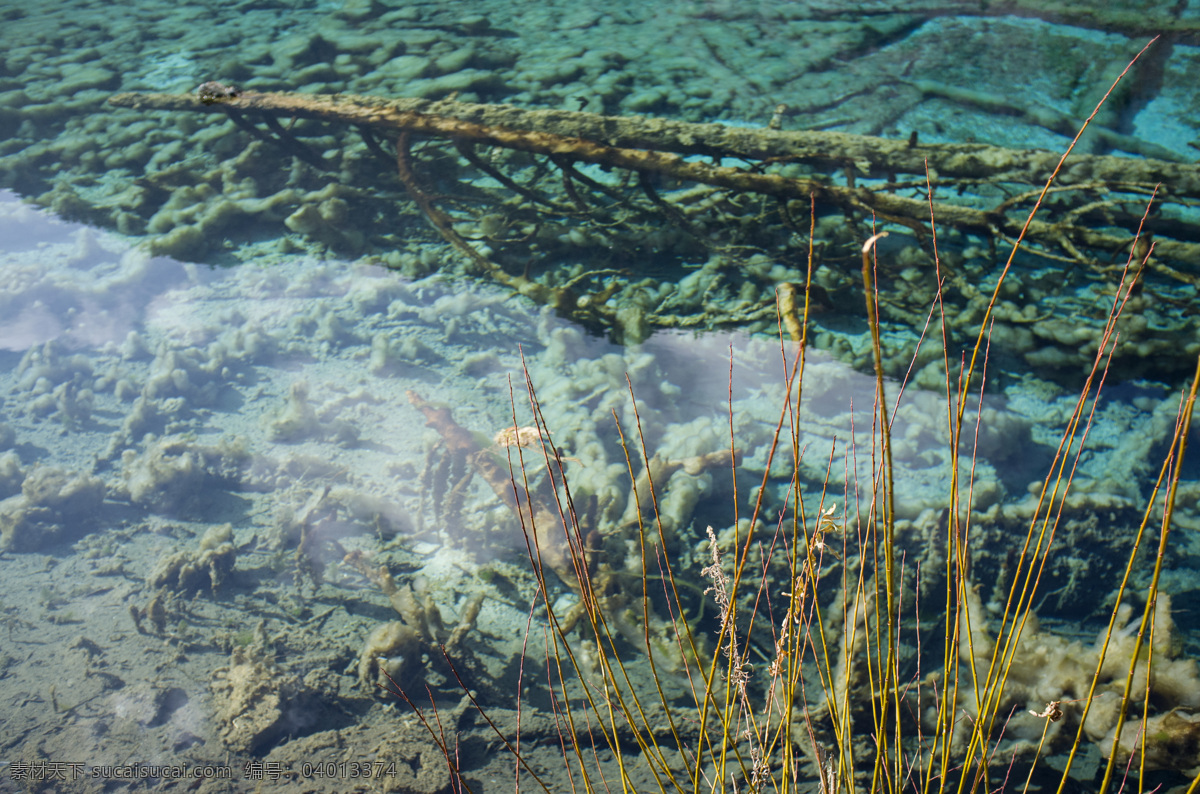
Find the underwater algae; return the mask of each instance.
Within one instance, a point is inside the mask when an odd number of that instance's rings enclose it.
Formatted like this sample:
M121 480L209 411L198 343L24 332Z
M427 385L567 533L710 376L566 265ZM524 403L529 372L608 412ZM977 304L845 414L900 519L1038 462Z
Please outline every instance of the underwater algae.
M859 195L880 194L892 217L877 271L886 373L914 372L893 421L897 545L922 572L903 592L928 594L943 584L947 475L973 447L972 580L981 584L970 669L983 663L986 632L1013 576L1011 549L1039 513L1028 492L1045 472L1084 371L1103 344L1104 310L1124 254L1106 261L1092 250L1133 231L1158 164L1104 155L1082 159L1041 217L1069 217L1069 231L1043 227L1045 249L1072 260L1018 259L993 310L991 393L966 409L980 418L970 443L946 428L944 349L919 346L914 336L941 295L951 333L973 338L997 275L995 250L1012 227L987 214L999 204L1014 218L1028 210L1031 179L1000 185L1015 170L1043 175L1056 156L961 143L964 173L947 161L932 175L939 216L971 218L961 235L939 227L946 291L932 278L926 227L923 156L940 139L934 125L869 120L864 157L833 163L771 162L764 170L828 190L845 201L812 217L807 195L782 205L691 182L721 150L681 151L681 170L654 176L423 141L411 147L412 182L489 267L503 289L434 274L485 274L437 241L402 190L386 134L371 143L300 119L283 149L235 128L102 107L111 90L188 90L214 76L257 93L295 90L424 96L446 110L507 101L585 109L592 117L645 111L703 122L726 142L760 139L778 101L803 109L838 98L823 120L856 113L856 102L935 109L945 122L970 105L977 123L1002 110L984 90L957 91L918 72L893 96L859 94L875 74L821 74L820 59L896 62L898 49L862 44L942 36L944 52L983 29L958 16L939 26L895 13L864 34L859 25L821 26L840 9L781 11L779 40L758 36L761 94L700 60L637 72L653 53L628 49L612 20L590 9L518 9L514 20L555 12L562 28L527 49L578 46L576 55L528 58L499 33L499 14L476 18L428 7L347 3L324 16L325 31L282 36L255 8L245 12L263 31L245 36L246 74L222 74L202 47L164 59L158 72L80 71L80 97L57 107L27 88L22 134L2 144L13 158L32 127L45 140L18 167L5 160L5 182L70 216L152 239L142 245L88 229L36 257L6 259L5 343L16 351L5 382L2 484L25 528L53 528L4 556L7 581L5 679L26 703L5 715L29 760L84 752L92 764L127 757L221 763L229 752L294 776L256 785L289 787L306 764L345 756L385 760L379 780L309 779L323 790L447 790L451 766L399 701L375 686L389 671L407 691L434 691L443 723L460 732L464 756L512 787L513 762L460 691L456 668L538 773L566 786L561 719L545 674L545 647L521 651L538 587L511 509L405 398L409 389L447 410L502 467L513 450L493 438L516 425L508 385L522 343L552 443L575 495L584 556L619 570L603 600L620 651L638 680L653 680L642 645L651 646L668 704L688 702L687 667L724 645L703 569L713 565L707 523L728 566L760 495L764 526L795 517L793 475L807 496L830 490L819 509L804 508L829 586L847 565L852 493L872 493L871 478L842 451L870 449L874 381L856 262L868 219ZM1168 387L1196 358L1185 191L1161 194L1184 222L1161 234L1138 291L1127 298L1112 399L1101 400L1047 561L1035 626L1021 644L1000 757L1029 757L1053 700L1078 687L1095 652L1093 631L1072 639L1068 623L1102 614L1177 416ZM768 457L785 393L773 291L809 282L783 317L790 338L812 334L795 430L806 453ZM1158 683L1147 688L1152 736L1189 730L1182 706L1196 687L1165 616L1156 619ZM683 653L665 599L643 614L641 581L659 586L663 573L644 575L637 526L659 520L699 645ZM618 734L634 788L656 790L654 751L636 736L702 741L712 722L675 726L655 711L647 732L626 724ZM737 66L733 31L752 30L736 10L713 7L684 17L688 45ZM852 660L853 588L816 591L833 651ZM1185 546L1168 548L1180 642L1191 588ZM582 618L571 640L587 673L603 667L602 634ZM1079 712L1067 697L1046 744L1058 752ZM83 508L60 507L42 484L82 483ZM1062 113L1021 117L1051 150ZM551 578L546 588L563 615L580 615L581 598ZM1073 34L1058 26L1024 38L1023 58ZM632 439L639 411L646 450L626 461L613 416ZM741 644L761 674L778 653L768 638ZM1110 723L1090 719L1088 769L1095 770ZM824 774L820 743L799 735L794 752L811 752L810 783ZM233 255L249 263L234 274L170 260L206 262ZM452 670L438 649L462 626L463 653ZM115 180L96 186L66 177L99 170L102 156ZM1128 43L1117 35L1091 44L1098 63ZM1188 757L1164 755L1158 742L1150 764L1182 769ZM24 206L12 228L54 224ZM756 131L706 122L729 116L760 120ZM730 786L752 784L757 767L748 756ZM998 42L1018 20L986 19ZM1139 622L1122 614L1116 633L1129 642ZM92 130L72 141L52 135L56 125ZM35 668L49 657L66 677L53 681ZM595 34L612 37L608 52L578 44ZM799 592L771 571L775 598ZM956 210L952 194L974 174L967 201ZM711 168L754 170L732 157ZM1009 170L971 171L1002 157ZM322 174L306 150L340 170ZM1117 743L1134 747L1135 719ZM532 702L510 709L523 686ZM1114 199L1112 183L1137 183ZM43 176L51 159L64 177Z

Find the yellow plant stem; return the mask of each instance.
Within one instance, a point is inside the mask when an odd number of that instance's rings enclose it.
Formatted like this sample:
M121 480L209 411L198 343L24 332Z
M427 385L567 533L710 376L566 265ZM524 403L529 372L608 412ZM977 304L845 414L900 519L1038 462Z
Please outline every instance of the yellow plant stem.
M1198 358L1196 371L1189 390L1181 405L1171 450L1163 464L1163 473L1170 471L1170 480L1163 508L1159 541L1153 572L1140 625L1135 641L1123 690L1117 723L1114 729L1114 741L1099 794L1107 792L1114 772L1118 746L1129 700L1141 648L1147 631L1153 622L1163 561L1167 547L1179 480L1188 440L1197 392L1200 385L1200 358ZM1157 486L1146 511L1143 526L1148 523L1158 490ZM1147 662L1147 698L1151 680L1148 657ZM1147 740L1143 737L1143 750ZM1110 622L1109 633L1113 629Z

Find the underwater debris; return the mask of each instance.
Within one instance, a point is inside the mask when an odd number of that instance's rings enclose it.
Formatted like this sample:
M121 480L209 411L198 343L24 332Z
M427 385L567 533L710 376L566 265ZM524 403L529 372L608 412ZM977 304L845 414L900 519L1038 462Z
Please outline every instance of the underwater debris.
M20 492L22 483L25 478L25 473L21 470L19 457L15 451L10 450L0 455L0 498L6 498ZM0 428L0 434L3 433L4 428Z
M184 594L195 593L203 590L216 591L233 570L236 563L237 549L233 543L232 524L227 523L209 528L199 540L198 549L179 551L161 560L146 581L149 586L156 589L166 588Z
M110 97L113 105L150 109L262 115L264 119L314 119L359 130L374 156L392 160L403 188L437 233L463 257L457 263L423 256L423 269L448 266L482 276L618 343L637 344L661 328L775 327L778 317L773 292L780 289L783 321L793 341L801 336L793 285L808 283L813 311L837 306L858 288L846 271L847 249L874 233L869 220L900 229L880 267L882 319L919 325L934 298L967 305L946 315L948 327L967 329L984 310L995 316L994 343L1023 357L1030 366L1069 377L1090 362L1102 328L1039 309L1047 295L1061 291L1064 271L1073 284L1108 284L1143 224L1143 208L1154 201L1137 251L1144 291L1131 302L1126 339L1138 343L1124 364L1138 373L1157 355L1180 367L1197 350L1170 342L1194 332L1195 319L1169 302L1178 285L1200 286L1200 227L1185 208L1200 194L1200 178L1189 163L1073 153L1065 166L1054 152L969 144L934 144L833 132L777 130L419 99L250 92L209 106L193 95L123 94ZM343 205L364 199L363 188L332 182L311 194L278 197L290 209L290 225L336 248L325 228ZM996 275L994 248L1018 240L1048 264L1044 276L1029 280L1012 271L1001 300L991 307L977 284ZM942 282L930 277L931 211L943 235ZM382 259L404 270L415 266L412 251L389 250ZM371 364L387 372L398 357L381 341ZM912 350L889 352L889 373L903 372ZM453 179L468 201L448 197L438 180ZM293 149L273 128L255 133ZM1056 216L1053 222L1030 215L1035 203ZM1055 172L1054 189L1042 196L1041 186ZM175 235L182 226L164 222L160 231ZM818 332L817 347L836 343ZM1084 327L1086 338L1062 341ZM394 151L385 151L384 140L397 139Z
M358 666L358 681L365 688L387 691L391 680L406 685L416 669L421 665L420 639L415 629L401 621L391 621L376 628L368 637L359 655Z
M115 106L178 111L255 112L268 116L312 118L382 130L401 130L400 161L404 172L408 145L404 137L412 132L643 172L655 172L687 182L783 198L832 202L851 214L863 211L925 230L931 212L927 202L889 192L840 187L827 182L710 165L684 158L695 154L772 162L853 163L860 174L937 174L940 180L981 180L1040 185L1058 162L1057 155L973 144L909 146L908 142L840 133L740 128L632 117L606 117L579 112L521 110L510 106L475 105L448 100L398 99L345 95L329 96L289 93L247 93L211 107L189 94L117 94L108 99ZM1173 196L1200 196L1200 179L1187 164L1155 160L1076 155L1071 170L1059 175L1059 185L1111 184L1112 188L1170 184ZM1033 221L1024 239L1056 248L1065 241L1069 254L1075 246L1118 251L1128 240L1086 227ZM1019 229L998 213L942 202L933 205L939 224L1013 237ZM1198 246L1178 240L1160 240L1159 247L1165 258L1185 262ZM418 190L413 196L444 234L449 220L441 221ZM471 258L482 257L451 230L448 239ZM513 279L485 261L487 271ZM401 177L412 191L415 179Z
M498 446L504 447L519 446L529 448L540 447L543 439L537 427L528 426L519 428L507 427L497 432L493 438L494 443Z
M1131 720L1123 726L1118 741L1111 736L1101 742L1101 755L1107 759L1116 751L1116 763L1124 765L1133 757L1140 759L1143 749L1146 769L1162 769L1183 771L1190 776L1200 773L1200 714L1180 708L1174 708L1166 712L1144 719Z
M336 418L337 410L342 407L342 402L335 400L332 405L322 406L319 411L312 406L308 399L308 383L300 379L290 386L286 406L267 424L271 440L288 443L292 443L312 438L329 440L343 447L353 447L360 437L357 429L351 422ZM356 394L357 399L366 399Z
M172 606L176 596L164 587L158 590L150 599L145 607L139 607L135 604L129 604L129 614L134 623L136 631L140 634L148 634L143 621L148 621L153 629L152 633L160 636L165 633L168 616L168 607Z
M441 613L430 592L420 581L415 589L411 583L398 585L385 565L375 565L359 550L347 555L344 562L362 574L385 594L401 619L383 624L372 632L359 654L358 677L361 685L387 691L397 686L407 690L422 675L418 671L431 662L442 668L441 660L447 660L459 675L474 676L481 667L472 650L464 641L475 626L484 596L482 592L469 596L459 609L459 624L451 631L446 630Z
M521 484L515 484L507 467L501 465L490 450L483 447L473 433L456 423L449 408L427 402L413 390L406 393L411 403L425 416L427 424L438 432L451 454L463 457L520 520L533 541L544 565L555 572L563 583L578 592L580 575L589 565L582 561L578 550L574 549L552 500L539 493L529 493ZM519 497L513 493L515 489L521 492Z
M510 105L492 105L455 101L351 95L322 95L282 92L245 92L226 104L207 108L198 97L187 94L122 93L109 97L110 105L146 110L227 112L251 111L283 118L308 118L359 125L378 130L408 130L425 135L479 141L505 148L539 150L625 167L621 162L606 160L602 146L617 150L651 150L709 157L735 157L747 159L852 163L860 173L900 173L924 176L927 167L941 176L1041 184L1050 176L1058 155L1031 149L1017 150L977 143L909 145L909 140L824 131L788 131L679 121L631 115L616 117L578 111L528 109ZM1066 183L1091 180L1170 184L1184 196L1200 196L1200 177L1180 164L1161 160L1079 155L1074 161L1084 166L1060 177ZM679 167L673 160L620 153L635 160L638 170L661 170Z
M241 753L254 753L306 720L299 719L303 711L300 681L279 667L265 648L265 640L261 624L256 631L258 642L233 648L228 666L216 671L212 687L220 738L231 751Z
M231 99L241 96L242 92L238 87L214 81L208 81L199 85L196 90L196 96L203 104L212 104L222 100Z
M95 514L104 499L106 491L103 481L93 475L72 473L54 466L36 466L28 472L21 483L21 494L0 501L0 550L19 552L36 551L66 539L79 537L95 527Z
M244 439L223 439L216 445L199 444L189 435L175 434L152 440L142 454L126 449L121 456L121 473L130 501L156 513L175 514L194 512L210 501L209 489L253 486L246 477L255 458L248 452Z

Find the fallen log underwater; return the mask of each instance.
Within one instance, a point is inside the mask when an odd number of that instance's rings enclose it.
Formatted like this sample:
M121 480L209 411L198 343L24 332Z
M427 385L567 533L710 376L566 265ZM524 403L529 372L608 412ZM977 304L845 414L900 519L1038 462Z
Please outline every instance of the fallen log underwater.
M440 196L424 187L414 165L413 141L418 138L452 141L460 157L515 196L542 214L612 228L652 214L704 246L737 259L736 246L710 242L714 234L696 216L721 200L751 194L773 203L787 234L806 238L809 225L792 221L813 211L842 213L851 226L877 222L905 227L924 246L933 214L939 229L950 229L994 243L1014 243L1060 154L974 144L924 144L915 133L905 141L826 131L794 131L687 122L441 100L253 92L208 82L195 94L119 94L109 98L112 105L140 110L215 114L319 167L323 158L280 121L304 119L355 128L375 154L394 159L400 181L439 233L473 263L478 272L596 330L630 325L618 318L611 299L629 284L615 281L610 268L588 271L594 288L583 290L583 276L553 285L502 266L458 230L461 221L438 205ZM1148 201L1154 200L1142 240L1154 239L1154 253L1146 267L1169 281L1200 287L1200 225L1187 210L1200 193L1200 167L1154 159L1072 154L1047 195L1055 220L1032 219L1023 234L1032 251L1104 278L1130 249ZM555 195L507 176L478 154L477 146L541 156L559 176L551 185ZM626 175L619 189L599 182L574 167L581 162ZM754 310L729 313L726 324L773 317L773 299ZM659 326L688 327L688 317L652 311L640 321ZM722 222L737 212L754 212L759 223L769 210L722 205ZM600 204L627 210L615 220L594 210ZM674 188L691 183L694 191L663 196L662 183ZM617 194L621 188L641 202L634 213L632 199ZM615 333L634 339L645 332Z

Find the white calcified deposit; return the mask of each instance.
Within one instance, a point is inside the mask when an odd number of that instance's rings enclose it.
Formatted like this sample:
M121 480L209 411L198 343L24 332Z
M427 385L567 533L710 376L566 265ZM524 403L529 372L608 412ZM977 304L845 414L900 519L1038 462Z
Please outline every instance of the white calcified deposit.
M627 375L638 400L648 454L677 462L728 447L729 356L733 357L734 430L746 473L760 475L783 395L779 344L737 335L659 334L643 345L621 349L569 326L519 297L430 278L416 282L350 263L279 257L271 265L223 271L172 262L85 227L70 227L9 198L0 224L25 236L25 249L6 253L1 338L13 363L6 377L6 419L0 441L17 450L39 449L37 462L107 479L108 498L125 499L154 513L217 516L223 508L206 491L284 492L308 468L398 503L414 494L429 438L404 396L406 389L451 405L457 422L488 437L511 422L509 378L521 393L518 345L522 345L555 443L579 463L569 474L578 493L596 497L606 522L626 518L629 479L612 416L637 444ZM975 506L981 511L1022 493L1044 473L1028 463L1046 454L1069 407L1071 395L1032 381L986 401L978 425ZM841 451L868 451L873 380L819 354L809 358L801 412L802 480L812 486L827 478L840 491L857 478L840 463L825 471L835 438ZM1097 449L1117 451L1085 460L1075 491L1135 503L1137 486L1153 468L1148 440L1165 438L1174 410L1146 388L1129 403L1113 403L1091 439ZM909 385L893 425L900 518L913 519L943 503L947 460L944 395ZM663 484L671 526L686 530L698 500L731 496L727 472L678 470ZM777 456L772 479L787 481L787 455ZM14 472L35 462L27 451L9 462ZM526 398L518 396L518 413L527 416Z

